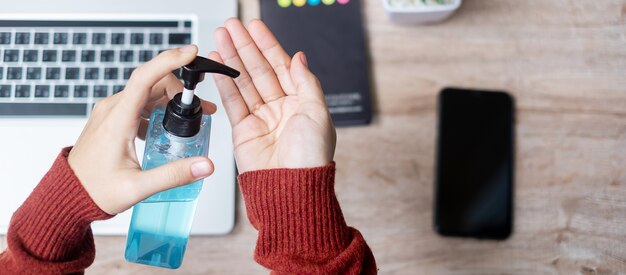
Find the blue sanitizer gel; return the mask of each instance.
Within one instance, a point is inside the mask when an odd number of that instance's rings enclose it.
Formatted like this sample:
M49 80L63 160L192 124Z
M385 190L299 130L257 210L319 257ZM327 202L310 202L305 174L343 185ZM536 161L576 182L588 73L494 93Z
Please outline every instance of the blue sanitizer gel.
M158 193L141 202L134 206L126 247L125 257L127 261L174 269L180 267L185 251L193 219L198 195L202 187L202 179L191 184L178 187ZM158 107L151 115L151 122L146 137L146 148L143 159L142 170L148 170L182 158L207 155L209 142L211 117L203 114L200 130L194 137L179 137L171 134L164 129L163 125L164 107Z
M234 78L239 76L239 72L220 63L201 57L196 57L193 62L181 68L181 74L184 84L184 90L169 101L166 107L157 107L151 115L149 128L146 134L146 147L144 152L142 170L149 170L180 159L197 156L207 156L208 151L211 123L211 116L203 115L200 99L193 94L196 86L203 78L203 74L208 72L223 74ZM196 205L196 201L204 181L200 180L191 184L174 188L155 194L134 206L126 246L125 257L127 261L143 264L174 269L180 267L185 251L192 223Z

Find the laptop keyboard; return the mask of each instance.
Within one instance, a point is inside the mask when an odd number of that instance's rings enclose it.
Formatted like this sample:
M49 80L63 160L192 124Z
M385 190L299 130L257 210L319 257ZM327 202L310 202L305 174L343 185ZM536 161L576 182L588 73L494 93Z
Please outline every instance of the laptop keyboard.
M83 117L88 115L94 103L101 99L121 91L135 68L167 49L192 43L192 21L50 21L0 20L0 116L76 116Z

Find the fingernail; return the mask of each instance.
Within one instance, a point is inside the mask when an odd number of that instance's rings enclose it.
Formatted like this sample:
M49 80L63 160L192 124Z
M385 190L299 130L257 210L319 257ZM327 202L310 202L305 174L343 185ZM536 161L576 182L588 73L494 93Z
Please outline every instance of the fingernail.
M191 52L194 50L195 46L196 45L186 45L186 46L179 48L180 52L186 53Z
M304 65L308 67L308 64L306 56L303 51L301 55L301 60Z
M196 178L204 178L209 176L211 172L211 168L208 162L206 161L198 161L200 162L196 162L191 165L191 171L192 175Z

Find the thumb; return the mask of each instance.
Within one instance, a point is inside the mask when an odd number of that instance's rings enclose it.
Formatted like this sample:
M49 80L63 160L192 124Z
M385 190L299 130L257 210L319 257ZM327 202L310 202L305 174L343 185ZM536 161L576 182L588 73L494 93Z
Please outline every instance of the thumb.
M290 73L296 87L297 96L307 101L312 101L325 104L323 92L320 83L316 76L309 70L307 60L305 54L302 52L298 52L293 57L290 68Z
M139 172L136 182L140 187L140 195L146 198L156 193L176 187L188 184L207 177L213 173L214 169L213 163L207 157L192 157L179 160L151 169Z
M133 70L124 90L121 94L124 99L122 102L131 107L128 109L138 116L150 98L152 89L161 79L172 73L172 71L193 61L197 54L198 48L194 45L189 45L181 48L168 50L160 54L151 60Z

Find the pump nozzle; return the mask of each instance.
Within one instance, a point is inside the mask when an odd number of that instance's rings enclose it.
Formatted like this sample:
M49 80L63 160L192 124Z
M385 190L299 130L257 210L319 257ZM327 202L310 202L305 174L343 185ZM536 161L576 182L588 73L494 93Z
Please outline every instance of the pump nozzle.
M184 82L184 90L181 99L182 103L188 105L192 104L195 89L197 84L203 80L204 73L217 73L226 75L234 78L238 77L240 73L238 71L227 66L209 59L203 57L197 56L192 62L182 67L181 76Z
M203 80L203 73L217 73L229 76L229 77L234 78L238 77L241 73L239 71L217 62L203 57L197 56L192 62L182 67L181 76L184 82L184 88L188 90L195 90L197 84Z
M182 93L177 95L168 103L163 120L163 126L169 132L177 136L184 137L194 136L200 129L201 118L202 114L200 104L200 100L194 95L194 91L198 83L203 80L204 73L217 73L226 75L230 77L235 78L241 74L238 71L227 66L209 59L197 56L192 62L182 67L181 76L184 82L184 89Z

